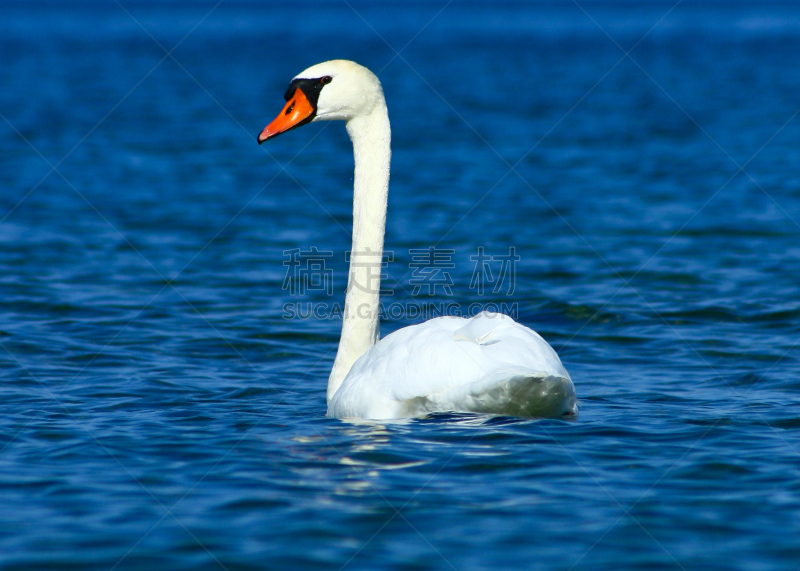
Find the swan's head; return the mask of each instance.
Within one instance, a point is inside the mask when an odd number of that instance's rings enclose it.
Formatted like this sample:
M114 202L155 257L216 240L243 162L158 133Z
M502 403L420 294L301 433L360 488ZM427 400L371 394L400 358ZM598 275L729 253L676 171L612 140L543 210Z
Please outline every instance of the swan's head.
M382 87L379 80L370 70L354 62L345 60L333 60L315 65L298 74L291 82L284 96L287 102L280 114L262 131L257 140L259 144L284 132L314 121L331 120L342 120L347 121L357 116L369 114L378 105L384 102Z

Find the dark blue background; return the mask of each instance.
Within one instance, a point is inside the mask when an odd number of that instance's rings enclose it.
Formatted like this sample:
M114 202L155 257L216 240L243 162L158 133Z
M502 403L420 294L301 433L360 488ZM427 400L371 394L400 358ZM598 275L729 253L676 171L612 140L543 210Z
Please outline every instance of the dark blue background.
M59 569L797 569L800 564L799 278L800 234L800 6L794 3L475 2L370 4L359 2L108 2L2 2L0 15L0 569ZM558 350L575 383L582 409L576 423L448 415L385 425L325 419L325 386L338 341L338 320L282 320L284 303L342 301L350 236L352 154L343 124L310 125L258 148L254 137L280 111L287 82L307 66L331 58L355 59L380 74L390 111L394 150L386 246L396 257L387 269L396 302L410 302L409 248L453 248L453 302L516 302L521 322L537 330ZM333 297L315 291L300 299L283 290L285 249L333 250ZM478 295L469 286L477 248L519 254L514 295ZM385 320L384 335L407 322Z

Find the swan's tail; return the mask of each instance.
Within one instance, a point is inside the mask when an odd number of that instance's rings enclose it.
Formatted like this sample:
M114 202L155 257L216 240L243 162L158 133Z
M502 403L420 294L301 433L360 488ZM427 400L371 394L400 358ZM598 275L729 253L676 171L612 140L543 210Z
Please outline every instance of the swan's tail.
M567 377L537 373L508 373L504 375L496 375L469 385L456 387L445 392L411 400L405 403L411 416L440 411L464 411L522 417L553 418L575 418L577 414L576 394L572 381Z

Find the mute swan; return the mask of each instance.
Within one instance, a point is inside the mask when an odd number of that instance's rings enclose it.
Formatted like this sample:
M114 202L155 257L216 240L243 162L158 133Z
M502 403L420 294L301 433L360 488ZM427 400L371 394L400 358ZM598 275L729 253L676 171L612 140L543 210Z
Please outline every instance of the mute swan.
M469 319L458 317L441 317L400 329L379 341L379 287L386 216L391 153L389 120L381 83L369 69L347 60L334 60L311 66L292 80L285 94L286 105L277 117L258 135L258 144L312 121L343 120L353 145L355 160L352 253L340 343L327 387L328 416L339 418L387 419L419 416L436 411L476 412L527 417L575 417L577 407L574 385L555 351L537 333L502 314L483 312Z

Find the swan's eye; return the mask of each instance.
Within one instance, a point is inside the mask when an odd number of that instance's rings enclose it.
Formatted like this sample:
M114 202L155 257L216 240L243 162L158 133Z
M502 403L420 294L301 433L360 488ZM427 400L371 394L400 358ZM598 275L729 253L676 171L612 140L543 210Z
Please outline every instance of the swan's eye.
M324 84L328 84L332 81L332 77L330 76L325 76L320 79L320 83Z

